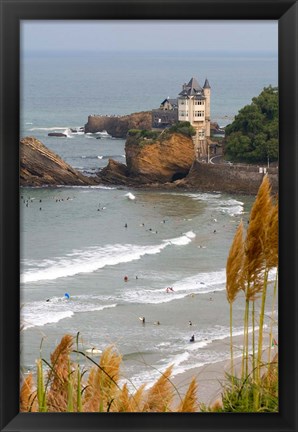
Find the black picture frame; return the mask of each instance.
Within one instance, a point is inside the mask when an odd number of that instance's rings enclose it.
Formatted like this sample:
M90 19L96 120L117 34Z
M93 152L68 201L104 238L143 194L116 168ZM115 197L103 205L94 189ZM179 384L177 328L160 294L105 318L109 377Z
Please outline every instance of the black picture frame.
M1 431L134 431L211 431L280 431L289 432L298 430L297 391L298 376L297 371L298 324L297 315L297 216L297 157L298 115L297 104L298 90L297 86L298 72L298 2L291 0L172 0L161 2L154 0L147 1L53 0L0 0L1 8L1 151L0 159L1 167L1 297L0 301L1 313L1 366L0 375L1 388L0 425ZM273 414L176 414L85 413L75 414L19 413L19 308L20 304L19 263L19 223L19 88L20 20L69 19L132 19L136 20L159 19L268 20L279 20L279 80L280 102L280 161L279 200L280 204L279 327L279 339L280 401L279 413Z

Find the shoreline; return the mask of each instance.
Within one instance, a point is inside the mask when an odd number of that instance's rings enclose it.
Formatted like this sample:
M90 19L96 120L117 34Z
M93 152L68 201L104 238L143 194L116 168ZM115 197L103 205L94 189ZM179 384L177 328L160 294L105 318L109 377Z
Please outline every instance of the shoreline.
M226 381L225 374L228 371L230 363L230 359L217 362L195 367L189 370L178 374L171 380L178 391L179 395L176 392L173 401L173 406L179 405L180 397L183 398L187 390L192 379L195 378L198 386L197 395L197 399L199 403L208 406L221 398L221 394L224 382Z
M229 369L231 364L230 358L227 359L193 368L175 375L171 380L176 389L178 390L179 394L175 391L175 395L173 401L173 406L177 406L181 400L180 397L183 398L189 386L192 379L195 378L198 386L197 395L197 403L206 405L207 407L213 404L217 401L221 401L221 396L224 385L229 383L228 382L225 375L229 373ZM241 373L242 354L234 357L234 375L239 377ZM262 355L264 364L267 363L269 348L268 346L263 349L263 355ZM278 352L278 348L272 346L270 357L272 362L274 357ZM237 336L236 338L241 338L241 336Z

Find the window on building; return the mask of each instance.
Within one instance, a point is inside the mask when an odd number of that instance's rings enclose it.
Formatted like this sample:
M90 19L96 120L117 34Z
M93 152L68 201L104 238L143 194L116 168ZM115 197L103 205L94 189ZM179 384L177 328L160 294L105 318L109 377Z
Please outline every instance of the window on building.
M194 116L197 117L204 117L204 111L194 111Z

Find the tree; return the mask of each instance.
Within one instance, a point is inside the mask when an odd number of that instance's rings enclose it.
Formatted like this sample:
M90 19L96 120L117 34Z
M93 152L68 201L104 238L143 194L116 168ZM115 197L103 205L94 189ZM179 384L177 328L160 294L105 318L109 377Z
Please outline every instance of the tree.
M267 162L268 158L273 161L278 159L278 88L270 86L263 89L259 96L252 99L252 103L242 108L237 115L232 123L226 127L225 155L228 159L238 161L255 163L256 162Z

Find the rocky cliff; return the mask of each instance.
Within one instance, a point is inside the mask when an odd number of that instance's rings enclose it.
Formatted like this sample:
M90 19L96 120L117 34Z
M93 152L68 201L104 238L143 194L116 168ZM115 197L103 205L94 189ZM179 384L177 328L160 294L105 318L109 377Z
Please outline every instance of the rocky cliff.
M38 140L33 137L25 137L20 140L20 182L21 186L40 186L47 185L51 186L62 185L90 185L95 183L95 179L84 176L62 160L61 158L51 151Z
M88 116L88 121L85 125L85 133L91 132L92 133L100 132L105 130L112 136L118 138L126 138L129 129L151 129L151 112L140 112L118 117L116 116L102 116L92 115Z
M137 177L140 181L149 183L156 182L164 183L173 181L185 177L188 173L191 167L195 157L193 142L191 138L178 133L173 133L162 140L163 134L156 140L145 139L136 141L135 137L128 137L125 147L126 158L126 162L130 177Z
M135 187L180 188L206 192L218 191L233 194L256 194L261 183L263 175L257 166L248 166L220 164L216 165L194 161L194 152L191 138L175 133L162 140L137 140L133 137L129 137L126 144L126 151L127 165L115 161L110 159L108 165L93 178L84 176L66 163L58 156L44 146L40 141L33 137L27 137L20 140L20 186L91 185L102 183ZM278 168L269 167L269 176L273 193L278 192Z

